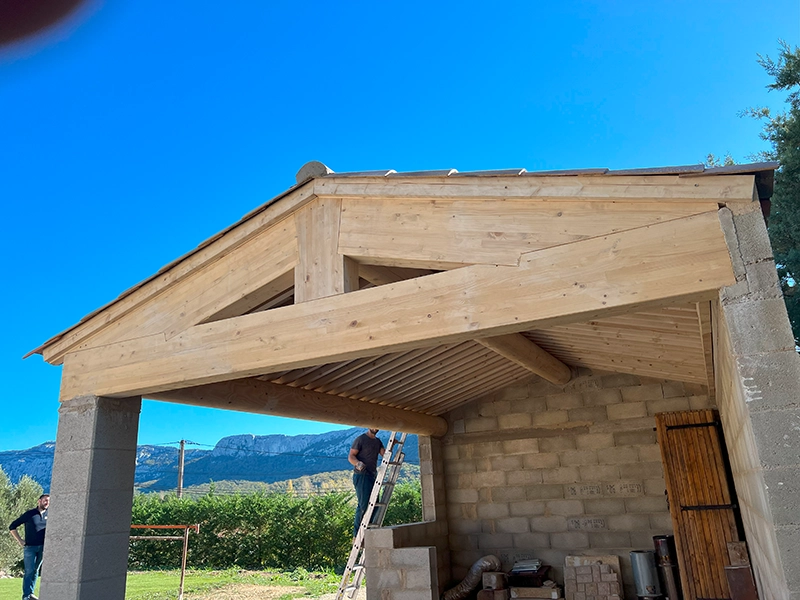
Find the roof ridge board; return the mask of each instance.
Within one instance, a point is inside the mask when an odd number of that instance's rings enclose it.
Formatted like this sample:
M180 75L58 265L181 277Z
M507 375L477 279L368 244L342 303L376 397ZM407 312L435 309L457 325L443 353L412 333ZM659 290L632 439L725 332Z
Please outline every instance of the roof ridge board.
M705 168L703 172L697 175L742 174L748 174L767 171L774 171L780 167L780 163L776 161L766 161L768 162L750 163L746 163L726 166Z

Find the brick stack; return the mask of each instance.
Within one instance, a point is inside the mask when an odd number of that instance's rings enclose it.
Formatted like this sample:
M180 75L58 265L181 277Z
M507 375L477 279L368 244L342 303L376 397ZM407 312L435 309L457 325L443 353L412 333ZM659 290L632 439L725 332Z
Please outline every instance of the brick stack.
M593 561L588 557L567 557L564 574L565 586L565 600L621 600L621 584L618 573L614 569L611 564L604 563L600 560ZM580 560L569 560L577 558Z

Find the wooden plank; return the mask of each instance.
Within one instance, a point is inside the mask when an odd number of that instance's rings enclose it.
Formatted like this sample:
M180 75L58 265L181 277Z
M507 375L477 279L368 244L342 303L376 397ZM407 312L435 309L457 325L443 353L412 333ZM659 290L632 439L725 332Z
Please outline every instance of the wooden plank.
M492 264L517 265L521 252L528 252L715 210L716 202L701 202L670 204L649 203L581 202L549 202L500 199L462 200L437 199L377 200L371 198L364 200L343 200L339 253L355 257L358 261L435 268L453 268L470 264Z
M612 200L616 202L639 202L650 200L674 203L712 200L722 203L752 203L755 186L755 175L723 175L688 179L676 175L668 176L661 175L653 176L631 175L627 176L523 177L461 178L438 177L426 178L379 177L347 178L328 177L314 181L314 193L320 197L391 199L419 198L428 199L467 198L533 198L545 200L586 199Z
M148 395L151 399L194 405L326 422L365 427L373 427L439 437L446 433L448 425L443 418L412 411L393 408L280 385L255 379L243 379Z
M711 305L710 301L706 302L697 303L696 307L700 330L700 336L702 343L703 356L706 369L706 383L708 390L708 395L711 402L715 402L716 394L715 383L712 328Z
M552 383L560 385L568 383L572 377L570 367L521 334L517 333L494 337L479 339L479 343L518 365L538 375Z
M121 306L108 311L103 319L94 320L91 327L82 327L44 351L44 360L58 365L67 351L100 346L132 337L141 337L163 332L168 339L193 325L247 312L292 285L292 280L287 278L297 263L296 231L293 222L289 220L277 224L229 250L225 255L196 268L168 285L161 286L155 294L143 300L136 293L120 304L132 305L120 314Z
M112 324L146 302L228 254L257 236L281 223L289 214L314 198L312 186L307 184L280 197L280 202L266 204L247 215L237 224L205 241L195 249L158 271L155 275L120 295L116 300L86 316L75 326L53 337L32 352L42 354L45 360L51 364L61 364L66 353L71 351L83 340Z
M519 267L478 265L197 326L167 341L159 334L74 353L67 358L63 372L61 398L68 399L86 394L126 397L251 376L269 372L498 335L539 327L593 319L608 315L710 295L735 281L727 248L715 212L522 255Z
M337 251L340 223L341 201L334 199L318 199L306 206L295 214L298 245L298 261L295 270L295 303L299 303L353 291L358 289L358 264Z
M427 269L416 269L394 268L368 264L359 263L359 276L374 285L378 286L432 274L434 271Z

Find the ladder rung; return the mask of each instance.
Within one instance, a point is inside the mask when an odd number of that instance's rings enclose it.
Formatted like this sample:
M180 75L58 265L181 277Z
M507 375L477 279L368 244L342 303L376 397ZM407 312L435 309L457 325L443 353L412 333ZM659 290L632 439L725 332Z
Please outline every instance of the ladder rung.
M365 569L365 565L363 564L357 564L352 567L352 569L353 571Z

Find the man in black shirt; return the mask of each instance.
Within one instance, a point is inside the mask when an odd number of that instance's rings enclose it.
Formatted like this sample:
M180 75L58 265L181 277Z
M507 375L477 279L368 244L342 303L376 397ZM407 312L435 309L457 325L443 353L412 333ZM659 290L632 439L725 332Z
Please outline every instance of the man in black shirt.
M11 534L24 550L24 572L22 596L22 600L39 600L33 594L42 562L45 533L47 521L47 512L49 505L49 494L42 494L38 500L37 507L26 512L10 524L9 529ZM16 529L24 524L25 528L25 538L24 543Z
M370 495L377 476L377 458L384 455L385 449L382 441L376 437L379 429L368 429L368 431L355 439L349 453L348 460L354 467L353 481L357 498L357 506L354 523L354 531L353 536L355 537L362 519L368 507Z

